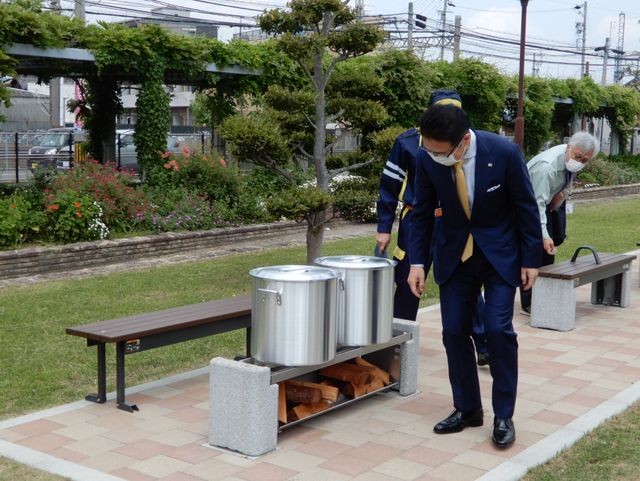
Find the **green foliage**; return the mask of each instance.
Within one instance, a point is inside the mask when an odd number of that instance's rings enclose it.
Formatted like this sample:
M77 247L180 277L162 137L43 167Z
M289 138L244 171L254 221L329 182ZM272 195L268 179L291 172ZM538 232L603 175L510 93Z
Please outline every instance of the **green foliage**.
M0 198L0 247L12 247L28 241L39 233L45 221L44 214L39 206L34 206L28 197L19 192L15 192L10 196L6 198Z
M83 161L76 164L74 168L61 173L53 178L48 191L55 196L62 192L72 191L93 198L102 209L104 222L112 231L125 232L131 230L135 225L138 219L148 210L149 206L143 190L134 188L131 184L134 175L117 171L112 164L102 165L94 161Z
M617 155L610 155L605 159L609 162L615 163L620 165L629 167L640 172L640 154L633 155L631 154L619 154Z
M587 165L578 175L578 180L584 184L597 184L605 186L630 184L640 182L640 170L633 167L616 162L612 162L600 155L590 161Z
M606 106L604 109L604 113L612 128L620 137L620 145L624 149L632 131L632 128L638 124L638 114L640 111L640 92L628 87L624 87L619 85L609 85L604 89L603 102Z
M109 233L108 229L102 221L102 210L90 195L68 189L50 193L46 198L47 231L52 240L65 243L106 238Z
M433 83L437 81L437 72L426 63L416 57L410 50L392 50L375 58L375 77L383 80L383 89L381 101L389 114L389 125L397 125L407 128L415 127L419 117L427 107Z
M150 189L149 195L154 206L153 210L147 211L141 220L144 226L155 232L183 231L204 230L228 225L225 215L226 211L224 207L220 208L215 208L210 201L203 196L189 192L179 188L164 188Z
M439 62L432 64L431 67L439 71L438 76L434 75L433 88L455 88L461 95L464 109L468 114L474 128L492 131L497 131L501 125L507 87L507 83L503 75L493 66L475 58L461 59L451 63Z
M546 141L551 139L552 135L551 130L551 123L553 115L554 103L551 94L551 89L549 85L545 80L528 76L525 80L525 88L526 94L524 104L525 127L524 138L524 144L525 156L532 156L538 153Z
M267 199L267 209L274 218L284 218L301 222L314 213L327 209L332 204L332 195L325 190L314 187L293 186L279 193L272 196Z
M347 220L360 223L377 222L376 202L378 195L378 179L368 179L360 177L353 177L349 179L341 181L334 190L334 210L338 212L341 217Z
M213 156L192 152L185 148L181 154L174 154L170 152L163 154L163 165L159 168L154 169L147 181L147 185L164 188L170 190L178 188L201 196L206 200L212 203L222 203L230 207L234 205L240 188L239 177L235 170L227 167L222 160Z
M252 114L246 115L239 114L228 118L221 126L221 133L230 144L230 152L239 160L249 162L261 166L274 169L284 174L283 169L292 158L292 152L278 124L272 121L268 115Z

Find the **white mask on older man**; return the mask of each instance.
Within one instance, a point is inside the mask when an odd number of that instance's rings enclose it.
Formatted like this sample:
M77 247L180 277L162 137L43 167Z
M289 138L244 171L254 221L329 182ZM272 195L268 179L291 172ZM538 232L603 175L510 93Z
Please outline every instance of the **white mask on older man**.
M576 173L580 171L584 168L586 164L578 161L578 160L571 158L566 162L566 166L567 170L573 173Z

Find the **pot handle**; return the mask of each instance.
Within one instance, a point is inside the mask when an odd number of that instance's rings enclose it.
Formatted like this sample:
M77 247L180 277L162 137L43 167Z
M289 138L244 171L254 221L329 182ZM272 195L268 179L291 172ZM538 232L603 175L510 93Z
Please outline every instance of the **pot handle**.
M282 301L281 292L279 291L261 288L259 288L256 290L263 293L262 298L263 303L266 299L266 294L275 294L276 296L276 301L277 305L281 305Z
M340 290L344 291L345 289L345 285L344 280L341 276L339 279L339 286Z

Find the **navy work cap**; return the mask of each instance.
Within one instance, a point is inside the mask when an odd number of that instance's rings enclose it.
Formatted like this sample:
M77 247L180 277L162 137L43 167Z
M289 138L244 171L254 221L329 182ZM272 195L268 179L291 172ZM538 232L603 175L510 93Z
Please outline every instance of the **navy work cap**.
M462 103L460 95L456 90L450 89L439 89L432 92L430 97L429 104L431 106L436 105L445 105L449 104L454 105L458 107L462 107Z

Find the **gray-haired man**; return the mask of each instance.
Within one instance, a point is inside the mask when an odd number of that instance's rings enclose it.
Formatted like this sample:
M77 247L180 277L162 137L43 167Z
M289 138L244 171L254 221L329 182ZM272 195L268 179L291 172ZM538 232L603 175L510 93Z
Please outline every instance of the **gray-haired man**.
M554 264L556 246L561 244L565 237L566 222L565 209L573 181L576 175L599 151L599 142L594 136L586 132L581 131L572 135L567 144L561 144L553 147L537 155L530 160L527 165L540 215L543 240L542 266ZM531 290L524 291L520 290L521 314L529 315L531 308Z

